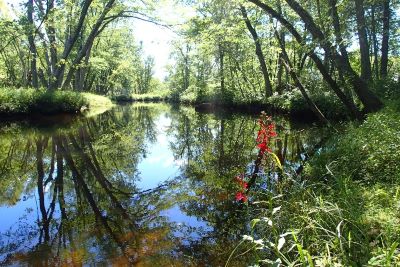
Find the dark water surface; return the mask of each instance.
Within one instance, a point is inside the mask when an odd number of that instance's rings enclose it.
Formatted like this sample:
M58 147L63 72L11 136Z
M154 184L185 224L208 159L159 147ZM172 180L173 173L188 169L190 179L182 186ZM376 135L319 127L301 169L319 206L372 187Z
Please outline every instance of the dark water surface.
M244 206L235 201L237 186L233 178L251 166L257 155L254 138L258 129L257 116L228 114L222 115L196 113L193 108L175 108L161 104L119 106L100 115L83 118L54 118L39 126L26 123L2 123L0 130L0 264L10 266L68 266L77 265L124 266L128 265L147 266L223 266L234 248L249 231L248 222L252 219ZM289 166L298 167L305 152L320 141L323 130L311 125L297 125L283 118L276 117L278 138L272 146L277 155ZM247 266L252 255L248 254L233 258L230 266Z

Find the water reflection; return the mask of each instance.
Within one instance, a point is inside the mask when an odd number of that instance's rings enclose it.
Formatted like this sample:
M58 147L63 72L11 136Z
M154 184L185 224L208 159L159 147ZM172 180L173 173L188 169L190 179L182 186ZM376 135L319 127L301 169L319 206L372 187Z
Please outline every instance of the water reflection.
M7 125L0 129L0 215L0 262L4 264L25 264L37 266L100 264L155 266L223 266L230 253L241 239L251 217L243 206L234 200L236 185L233 178L253 162L256 154L254 138L257 130L256 117L240 115L219 116L196 113L192 108L173 108L163 105L134 105L119 107L92 118L83 118L50 128L35 128L20 124ZM319 142L321 129L313 128L299 130L282 117L276 120L280 137L273 146L276 153L287 166L297 168L304 153ZM231 260L234 266L243 266L253 254L249 253Z

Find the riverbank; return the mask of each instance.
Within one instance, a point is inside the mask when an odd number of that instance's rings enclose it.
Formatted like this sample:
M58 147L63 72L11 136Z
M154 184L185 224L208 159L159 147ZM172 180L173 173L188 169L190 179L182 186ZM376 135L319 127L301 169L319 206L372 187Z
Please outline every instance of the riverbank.
M307 164L302 175L298 176L285 171L282 180L272 192L254 188L251 197L253 201L249 209L254 216L252 231L246 240L247 248L255 245L260 249L259 258L265 263L281 262L286 266L296 262L308 266L398 266L400 262L400 171L400 108L399 101L388 102L384 109L374 114L370 114L364 123L348 122L345 130L335 133L321 150L316 153ZM243 249L238 249L237 254Z
M0 114L3 116L21 116L35 114L42 114L51 115L63 113L78 113L85 109L109 108L113 106L112 101L106 97L87 93L82 93L67 91L57 91L51 92L44 90L39 90L28 88L20 89L4 88L0 88Z
M297 89L281 95L274 95L266 100L262 99L255 100L235 99L231 97L223 97L216 95L211 95L200 97L196 97L192 95L184 95L180 96L174 95L170 95L167 90L157 93L125 95L116 96L112 98L116 103L147 102L164 102L195 106L197 111L204 112L226 111L233 112L259 113L263 111L270 113L286 114L298 118L303 118L316 119L315 115L310 109L304 98ZM312 99L328 119L337 120L343 120L348 119L349 115L346 109L335 96L330 93L322 93L311 95Z

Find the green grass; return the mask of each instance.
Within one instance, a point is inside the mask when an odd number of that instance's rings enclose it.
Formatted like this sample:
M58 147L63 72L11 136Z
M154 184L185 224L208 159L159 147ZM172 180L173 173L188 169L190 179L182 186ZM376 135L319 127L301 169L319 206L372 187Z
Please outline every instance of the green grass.
M84 97L89 109L98 108L109 108L114 106L114 105L110 98L103 96L90 93L82 93L83 98Z
M18 114L26 114L37 113L48 114L61 113L65 112L70 113L78 112L87 102L81 94L68 91L59 91L51 92L43 90L27 89L20 89L0 88L0 113L9 115Z
M251 232L254 239L263 241L262 248L255 252L259 261L272 265L277 260L282 262L284 266L400 266L400 148L400 123L399 102L391 102L382 111L369 115L363 124L348 123L346 130L338 132L325 146L323 150L319 152L308 162L302 177L291 176L284 174L282 182L272 192L257 190L252 193L256 201L249 210L257 222ZM256 241L246 241L247 246L239 250L238 254L255 245ZM280 207L279 211L272 213L276 207ZM265 217L272 221L272 225L268 223ZM278 248L278 243L282 244L284 239L284 244Z
M112 99L112 100L118 102L152 102L169 101L170 99L169 95L169 91L165 90L158 92L152 92L144 94L121 95L111 97L113 98Z
M82 93L67 91L60 91L60 90L52 92L41 89L40 90L28 88L15 89L11 88L0 88L0 114L7 115L18 115L41 114L73 113L79 112L85 107L90 109L107 108L107 109L113 106L112 101L107 97L86 93Z

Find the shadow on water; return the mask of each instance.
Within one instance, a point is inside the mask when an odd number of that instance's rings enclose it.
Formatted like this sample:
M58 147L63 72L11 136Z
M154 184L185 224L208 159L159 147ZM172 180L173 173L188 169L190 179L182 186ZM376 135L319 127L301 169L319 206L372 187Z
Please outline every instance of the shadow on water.
M0 130L0 215L0 261L3 265L24 264L35 266L98 264L157 266L223 266L232 251L246 233L251 216L235 199L236 184L232 178L243 171L254 159L256 154L254 137L258 129L256 116L232 114L228 116L198 113L191 107L174 108L161 104L148 105L125 105L91 118L74 118L59 125L35 127L22 123L5 124ZM279 138L272 146L282 162L295 166L301 163L301 157L322 138L324 129L311 126L297 125L277 116L276 121ZM233 266L244 266L254 255L250 253L232 260Z

